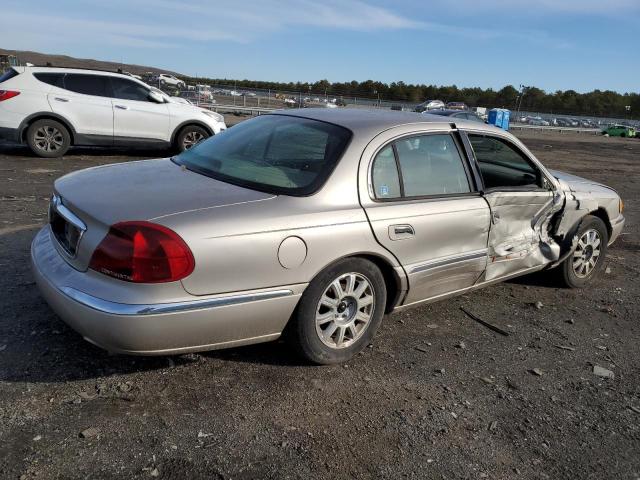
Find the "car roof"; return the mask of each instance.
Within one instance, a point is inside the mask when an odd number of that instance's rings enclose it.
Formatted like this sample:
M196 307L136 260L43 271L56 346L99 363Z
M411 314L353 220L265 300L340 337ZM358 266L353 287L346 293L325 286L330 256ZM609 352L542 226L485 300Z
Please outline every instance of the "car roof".
M349 108L328 109L324 108L309 108L307 109L299 109L281 110L271 113L278 115L286 115L317 120L341 126L350 130L355 134L364 134L373 135L394 127L411 124L425 124L446 129L450 129L454 122L446 119L441 116L421 113L384 110ZM474 121L461 119L455 119L455 125L472 128L476 130L481 129L494 132L498 127L482 124Z

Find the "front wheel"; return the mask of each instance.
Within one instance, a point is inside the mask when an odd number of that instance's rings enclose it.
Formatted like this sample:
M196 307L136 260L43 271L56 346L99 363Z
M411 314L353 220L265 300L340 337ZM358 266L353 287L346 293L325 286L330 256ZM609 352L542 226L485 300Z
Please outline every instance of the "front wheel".
M178 135L176 139L176 146L179 152L182 152L189 149L210 136L209 132L200 126L195 125L191 125L183 128Z
M589 215L584 218L581 226L577 233L578 243L573 254L568 257L559 267L560 278L564 285L573 288L584 288L602 269L607 249L608 239L608 232L605 224L600 218Z
M334 364L348 361L369 344L381 322L384 314L387 293L383 275L378 267L368 260L357 258L349 258L338 262L319 274L309 285L302 296L293 319L291 339L301 355L312 363L321 364Z

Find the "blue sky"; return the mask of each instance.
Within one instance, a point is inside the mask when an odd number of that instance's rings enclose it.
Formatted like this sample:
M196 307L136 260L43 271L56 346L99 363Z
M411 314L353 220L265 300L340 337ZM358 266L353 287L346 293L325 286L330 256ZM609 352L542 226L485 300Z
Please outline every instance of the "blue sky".
M393 0L244 0L235 2L208 0L57 0L53 9L49 1L4 0L0 22L0 47L158 66L190 75L281 81L314 81L326 78L331 81L368 80L500 88L508 84L535 85L548 91L572 89L582 92L598 88L627 92L640 92L640 0Z

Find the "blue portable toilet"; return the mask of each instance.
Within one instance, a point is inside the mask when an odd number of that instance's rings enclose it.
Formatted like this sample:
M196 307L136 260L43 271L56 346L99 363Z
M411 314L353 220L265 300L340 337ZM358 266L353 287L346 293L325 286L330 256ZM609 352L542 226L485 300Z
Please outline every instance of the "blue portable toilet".
M505 109L503 113L503 116L502 127L505 131L509 131L510 121L510 110L506 109Z
M494 108L489 111L488 119L488 123L508 131L509 127L510 115L510 110L504 109Z
M488 123L490 124L501 128L502 127L503 115L503 110L501 109L495 108L490 110L488 117Z

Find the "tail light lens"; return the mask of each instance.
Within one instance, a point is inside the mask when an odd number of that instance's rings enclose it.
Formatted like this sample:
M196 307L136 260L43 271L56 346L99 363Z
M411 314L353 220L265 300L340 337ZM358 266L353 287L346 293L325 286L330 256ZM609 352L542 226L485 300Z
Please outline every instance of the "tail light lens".
M172 230L157 224L141 221L124 222L113 225L93 254L89 267L98 272L126 281L140 283L156 283L177 281L184 278L193 272L195 265L194 259L191 251L184 241Z
M3 101L10 99L19 95L21 93L18 91L4 90L0 90L0 102Z

